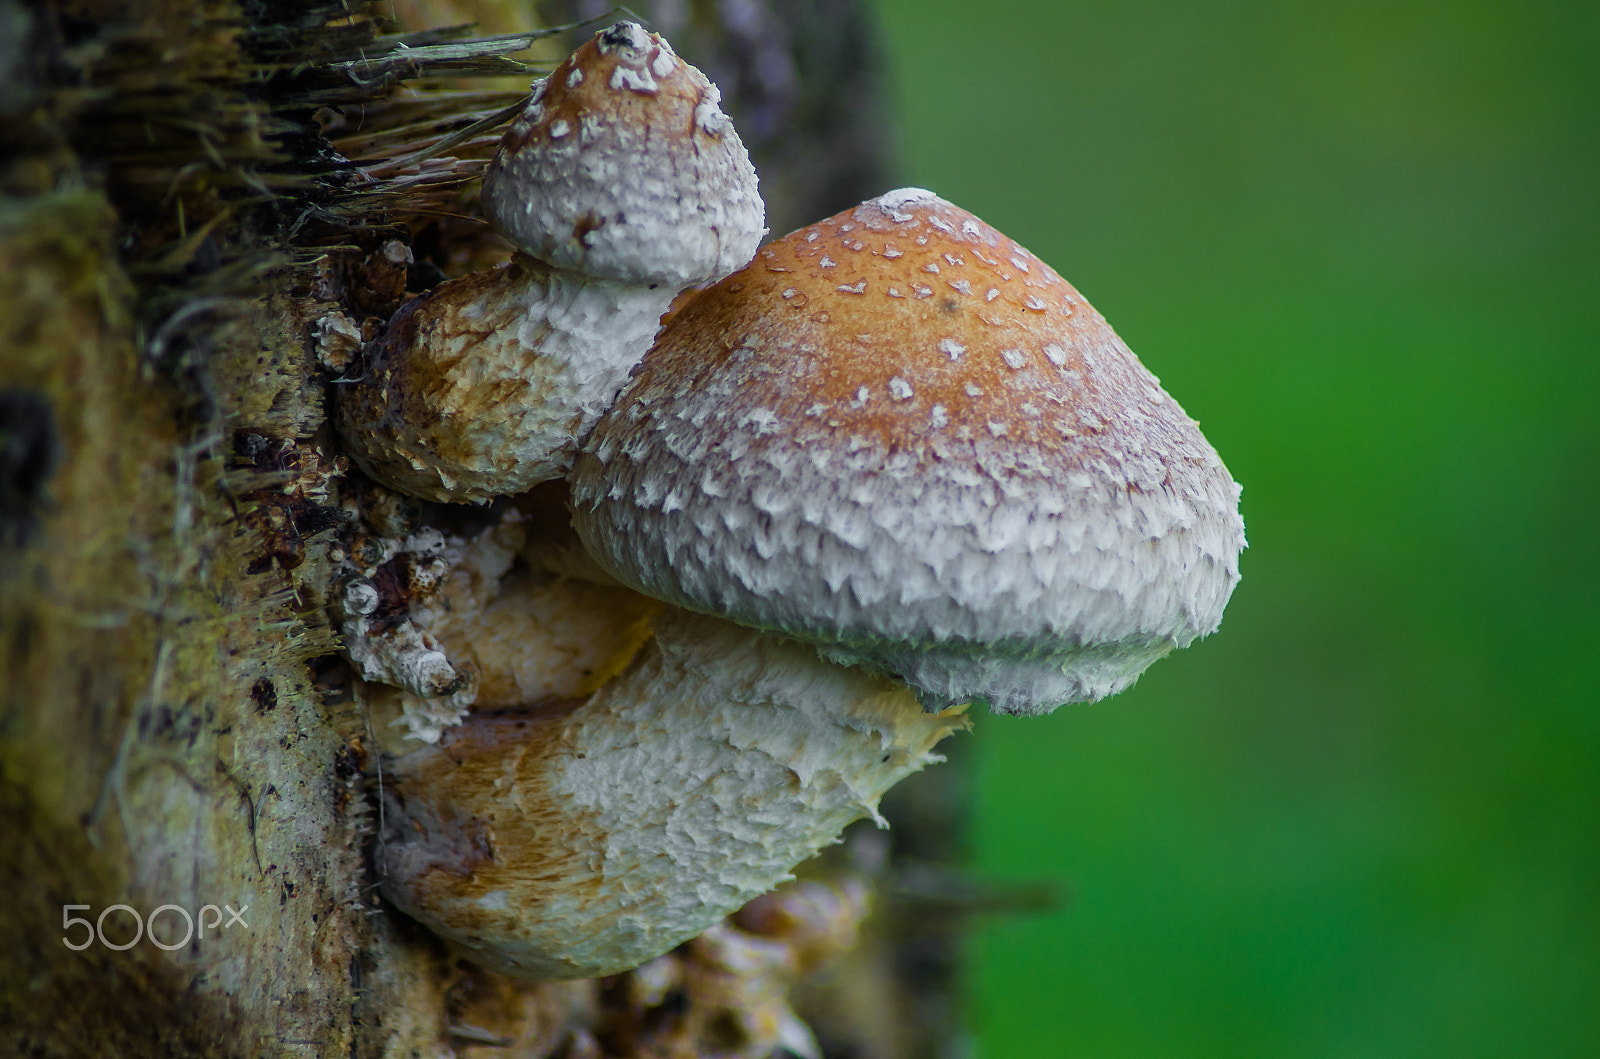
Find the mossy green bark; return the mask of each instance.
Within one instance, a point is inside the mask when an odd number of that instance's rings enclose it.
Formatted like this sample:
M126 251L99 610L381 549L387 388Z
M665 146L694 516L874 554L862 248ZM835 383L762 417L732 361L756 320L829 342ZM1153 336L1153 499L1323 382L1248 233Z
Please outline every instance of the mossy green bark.
M0 914L0 1021L21 1053L43 1055L304 1054L297 1041L363 1054L380 1045L362 1025L361 961L376 945L360 884L367 806L360 792L362 720L354 705L328 707L312 685L308 660L335 648L320 607L326 562L315 543L295 569L257 561L270 546L248 517L252 491L295 484L226 466L226 435L253 426L243 409L197 430L183 414L192 397L141 362L131 286L109 249L112 213L98 193L80 190L10 202L0 216L0 387L50 412L7 429L47 430L58 459L35 498L33 526L0 553L0 799L0 866L8 899ZM232 306L228 326L209 325L209 378L240 394L277 393L276 412L299 409L297 430L315 429L322 394L297 359L305 343L284 300ZM118 902L145 916L168 903L195 917L207 905L244 910L242 919L166 953L152 946L158 929L124 952L97 940L78 952L86 927L63 928L65 915L94 919ZM101 924L106 941L121 943L135 930L132 915L117 910ZM159 919L159 938L170 945L187 933L181 911Z

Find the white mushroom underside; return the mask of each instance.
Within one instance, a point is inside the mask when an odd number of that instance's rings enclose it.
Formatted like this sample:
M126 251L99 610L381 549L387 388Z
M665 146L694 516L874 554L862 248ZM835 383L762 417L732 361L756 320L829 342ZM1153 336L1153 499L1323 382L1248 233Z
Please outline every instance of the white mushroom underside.
M657 622L657 641L641 661L560 722L560 734L533 747L508 747L493 790L467 798L452 789L448 766L393 806L384 857L389 898L491 967L529 978L569 978L613 974L667 951L786 879L794 866L837 838L848 822L876 814L880 795L901 778L941 758L928 752L942 736L965 725L964 717L923 715L905 691L880 678L824 662L810 648L712 619L682 614ZM495 863L477 866L469 878L432 868L461 858L460 836L441 826L436 808L448 813L472 812L486 823ZM448 762L449 748L427 748L396 763L400 790L407 776Z
M911 682L930 706L984 699L998 712L1039 713L1061 704L1098 699L1124 689L1155 659L1215 629L1237 578L1244 528L1237 513L1238 487L1198 433L1175 452L1128 454L1108 445L1073 471L1049 473L1044 462L981 432L932 442L923 461L864 436L841 437L814 419L787 435L724 429L726 397L711 386L636 415L626 442L603 425L579 459L573 481L574 524L592 553L618 580L683 607L726 614L737 622L809 637L835 660L878 668Z

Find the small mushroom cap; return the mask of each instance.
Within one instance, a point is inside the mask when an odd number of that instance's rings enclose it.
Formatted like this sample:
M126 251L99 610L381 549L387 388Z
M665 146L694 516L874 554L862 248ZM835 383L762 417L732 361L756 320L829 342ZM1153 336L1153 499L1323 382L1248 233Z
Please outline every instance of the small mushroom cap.
M1044 263L979 219L923 190L896 191L771 243L745 269L699 295L672 320L581 450L572 478L575 527L597 561L621 582L672 603L810 640L832 659L891 673L910 683L927 706L982 699L1001 713L1037 713L1121 691L1153 660L1215 629L1236 581L1244 537L1236 484L1202 434L1083 297Z
M483 208L495 227L522 250L553 265L626 282L681 287L724 276L748 262L766 229L756 175L738 135L720 108L720 92L699 71L680 60L663 39L626 20L615 24L581 46L537 87L528 107L507 132L483 182Z

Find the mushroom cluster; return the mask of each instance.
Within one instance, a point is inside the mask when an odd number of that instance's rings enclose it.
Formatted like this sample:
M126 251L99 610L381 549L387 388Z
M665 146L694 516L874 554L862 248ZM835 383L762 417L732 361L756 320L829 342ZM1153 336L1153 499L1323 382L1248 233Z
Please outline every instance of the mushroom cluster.
M586 42L535 87L528 106L507 132L484 178L483 205L490 224L518 249L508 266L446 282L400 309L369 354L367 375L341 393L337 423L359 466L378 481L426 500L480 503L565 474L576 446L646 350L673 298L686 287L724 276L748 261L765 231L755 172L711 82L676 56L665 41L632 22L620 22Z
M1197 428L1080 294L1035 256L970 214L918 188L892 192L770 243L746 266L697 294L649 340L677 288L731 271L756 251L761 211L747 163L709 85L639 27L619 22L563 62L507 137L484 186L488 214L521 251L506 270L445 285L398 315L374 359L371 379L344 398L343 427L364 468L395 488L436 500L480 501L567 476L573 529L586 555L541 592L597 578L641 601L629 619L650 621L650 641L596 690L470 712L436 742L392 761L384 787L386 825L377 858L386 897L478 961L517 976L554 979L614 974L666 952L784 880L904 776L940 759L932 750L978 700L1000 713L1037 714L1125 689L1153 660L1214 630L1236 581L1244 538L1236 484ZM429 622L516 645L479 619L452 619L439 606ZM685 134L695 142L689 166L664 141ZM663 125L633 132L647 110ZM474 616L502 606L486 595Z

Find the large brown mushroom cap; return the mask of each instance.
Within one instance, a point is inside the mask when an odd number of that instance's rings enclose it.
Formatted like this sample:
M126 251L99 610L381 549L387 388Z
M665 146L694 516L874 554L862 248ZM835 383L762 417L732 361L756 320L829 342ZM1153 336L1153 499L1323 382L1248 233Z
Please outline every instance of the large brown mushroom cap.
M910 682L929 706L980 698L1002 712L1035 713L1121 691L1154 659L1215 629L1237 578L1244 538L1236 485L1198 429L1081 295L1036 257L975 217L924 191L912 189L883 196L772 243L745 269L703 293L674 318L583 447L572 478L575 525L596 559L622 582L673 603L807 639L832 658L889 672Z

